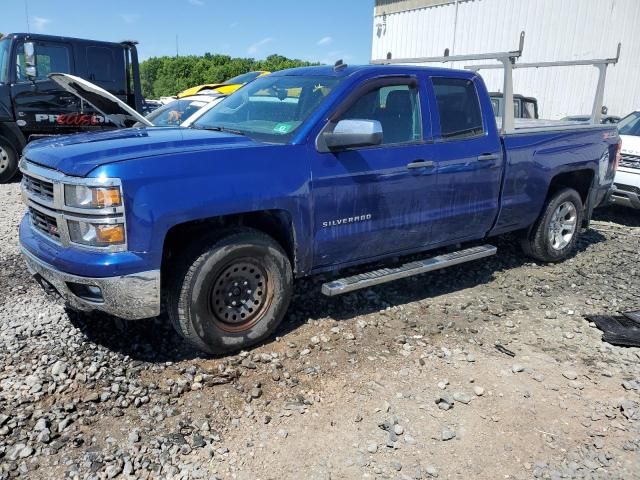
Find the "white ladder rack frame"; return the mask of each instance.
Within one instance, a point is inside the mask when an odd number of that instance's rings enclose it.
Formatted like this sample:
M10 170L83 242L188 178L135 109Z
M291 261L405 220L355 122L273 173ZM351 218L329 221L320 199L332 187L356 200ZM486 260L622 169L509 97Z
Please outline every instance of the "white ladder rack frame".
M593 66L599 70L598 81L590 119L591 123L599 124L602 116L602 110L607 69L608 65L616 65L619 61L622 43L618 43L616 56L612 58L579 60L558 61L523 63L517 63L511 66L511 69L538 68L577 66ZM477 72L480 70L504 68L502 64L488 64L484 65L469 65L463 68ZM506 102L506 94L505 97L505 106L510 104Z
M393 58L389 51L386 59L370 61L375 65L433 63L440 63L464 61L497 60L498 64L465 65L465 69L477 72L483 69L504 69L503 84L503 94L505 107L502 115L502 123L500 133L504 135L515 131L514 109L505 106L513 104L513 69L524 68L542 68L584 65L596 67L599 71L598 83L591 116L591 123L599 124L601 118L607 67L618 63L622 44L618 44L617 54L614 58L590 60L578 60L531 63L515 63L522 55L524 46L525 32L523 31L520 36L518 49L513 51L466 55L448 55L447 49L444 56L436 57Z

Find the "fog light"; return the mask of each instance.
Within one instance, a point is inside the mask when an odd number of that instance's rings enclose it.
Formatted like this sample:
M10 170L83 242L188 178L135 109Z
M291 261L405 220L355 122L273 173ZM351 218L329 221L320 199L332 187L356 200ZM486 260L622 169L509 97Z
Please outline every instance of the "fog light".
M67 286L72 293L82 299L92 302L96 303L100 303L104 302L104 299L102 291L100 287L94 285L90 285L82 284L71 282L67 282Z
M105 246L120 245L125 243L125 229L123 224L97 224L81 221L69 220L68 223L70 238L72 242L90 246L105 247Z
M120 224L115 225L101 225L97 226L97 233L96 238L98 242L105 244L119 244L124 243L124 225Z

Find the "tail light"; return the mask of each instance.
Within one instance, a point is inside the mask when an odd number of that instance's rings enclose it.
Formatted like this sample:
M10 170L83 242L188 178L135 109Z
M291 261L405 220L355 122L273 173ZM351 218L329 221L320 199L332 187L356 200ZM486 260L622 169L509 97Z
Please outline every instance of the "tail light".
M617 144L616 147L616 151L613 164L613 172L617 171L618 166L620 163L621 159L621 155L622 139L620 139Z

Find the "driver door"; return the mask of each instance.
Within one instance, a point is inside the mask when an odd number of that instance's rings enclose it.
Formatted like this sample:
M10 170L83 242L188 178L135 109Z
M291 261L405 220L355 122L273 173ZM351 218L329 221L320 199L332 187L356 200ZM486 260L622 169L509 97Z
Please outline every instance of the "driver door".
M391 254L420 249L432 243L431 220L438 204L435 197L436 188L435 147L431 140L431 122L421 105L426 103L426 96L418 77L381 77L363 84L336 110L344 112L331 120L353 119L378 120L384 133L381 145L321 153L315 150L311 162L312 176L314 256L314 268L324 268Z
M24 55L24 43L17 44L13 60L13 81L11 86L14 103L15 118L27 136L36 135L47 135L77 131L79 127L73 123L64 121L68 116L80 110L80 101L77 97L61 88L46 76L51 72L70 73L74 70L74 61L72 45L64 42L40 41L34 41L37 66L37 77L32 80L27 77ZM59 115L65 115L62 120Z

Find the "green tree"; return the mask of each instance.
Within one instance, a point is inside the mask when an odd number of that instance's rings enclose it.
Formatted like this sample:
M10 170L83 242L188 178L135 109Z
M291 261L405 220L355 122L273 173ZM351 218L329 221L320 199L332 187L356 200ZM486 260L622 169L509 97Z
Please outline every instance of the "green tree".
M308 66L313 64L297 59L291 59L278 55L271 55L265 59L259 61L252 58L233 58L226 55L206 53L202 56L153 57L141 62L140 67L141 82L143 93L146 98L155 98L174 95L187 88L207 83L220 83L230 78L250 71L261 70L273 71L304 66Z

